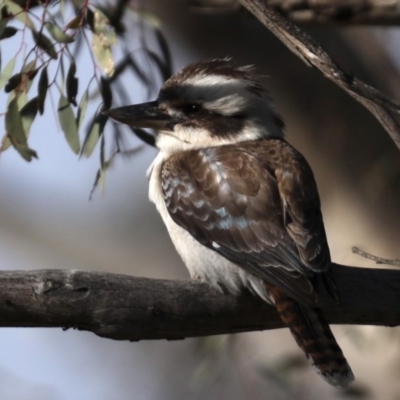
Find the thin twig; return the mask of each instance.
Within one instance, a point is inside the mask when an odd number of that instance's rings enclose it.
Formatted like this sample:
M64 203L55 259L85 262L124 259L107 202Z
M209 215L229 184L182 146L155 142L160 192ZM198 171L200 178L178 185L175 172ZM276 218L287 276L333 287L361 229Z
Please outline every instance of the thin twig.
M373 87L355 77L344 72L315 40L290 22L281 15L270 8L265 0L240 0L241 4L245 7L252 13L294 53L304 61L307 65L312 66L320 70L326 78L331 80L368 109L384 127L400 150L400 126L391 113L400 114L400 103L391 99Z
M374 261L378 264L390 265L400 267L400 260L398 259L387 259L375 256L367 252L366 252L355 246L353 247L352 248L352 252L359 255L363 257Z

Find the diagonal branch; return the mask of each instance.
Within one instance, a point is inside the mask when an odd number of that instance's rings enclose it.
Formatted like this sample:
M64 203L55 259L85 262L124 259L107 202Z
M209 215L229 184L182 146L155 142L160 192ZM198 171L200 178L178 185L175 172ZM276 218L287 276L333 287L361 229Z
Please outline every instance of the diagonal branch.
M284 14L293 21L300 23L341 24L398 25L400 21L400 0L394 0L387 1L377 0L311 0L269 0L268 4L276 10Z
M39 270L35 271L0 271L0 327L51 327L74 328L93 332L97 335L118 340L170 339L278 328L283 326L274 308L248 294L236 297L219 293L203 283L192 281L175 281L141 278L105 273L68 270ZM321 295L320 302L325 315L332 324L366 324L392 326L400 325L400 271L384 269L368 269L334 265L333 272L341 295L342 305L339 309L327 295Z
M311 37L289 21L266 5L269 1L261 0L240 0L241 4L245 7L252 13L295 54L303 60L307 65L312 66L320 70L324 76L331 80L368 109L371 112L387 131L398 148L400 149L400 126L391 113L400 115L400 104L386 96L375 88L368 85L354 76L347 74L341 69L321 46Z

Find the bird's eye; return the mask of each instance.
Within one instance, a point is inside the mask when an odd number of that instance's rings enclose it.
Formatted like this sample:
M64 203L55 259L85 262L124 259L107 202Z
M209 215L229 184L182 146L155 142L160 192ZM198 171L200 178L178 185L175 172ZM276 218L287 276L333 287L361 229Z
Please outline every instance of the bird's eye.
M192 115L199 113L201 110L202 109L200 105L193 103L185 105L184 104L183 111L184 113L189 116Z

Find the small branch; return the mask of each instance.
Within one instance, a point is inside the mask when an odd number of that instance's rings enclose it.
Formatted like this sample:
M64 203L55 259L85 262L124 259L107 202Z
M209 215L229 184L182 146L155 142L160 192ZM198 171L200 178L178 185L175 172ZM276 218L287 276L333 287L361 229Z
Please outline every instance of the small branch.
M400 267L400 260L398 259L386 259L375 256L362 250L355 246L353 247L352 248L352 252L359 255L363 257L374 261L378 264L382 264L395 266Z
M282 13L291 20L297 23L340 24L396 25L400 23L400 0L385 1L379 0L344 0L315 0L311 1L307 0L269 0L268 4L276 10Z
M248 293L238 297L221 294L204 283L193 281L174 281L141 278L105 273L63 270L38 270L34 271L0 271L0 327L50 327L73 328L89 331L103 337L119 340L168 339L181 339L188 337L280 328L282 323L274 308ZM320 304L329 322L336 324L360 324L394 326L400 325L400 271L394 270L357 268L334 265L333 272L341 296L342 306L338 307L321 289Z
M400 21L400 0L332 0L268 0L268 6L284 15L293 22L307 24L321 24L325 25L329 24L354 25L399 25ZM186 0L194 11L211 14L217 14L233 12L239 9L239 0Z
M245 7L252 13L295 54L303 60L307 65L312 66L320 70L324 76L332 81L363 105L371 112L387 131L398 148L400 149L400 126L391 113L400 114L400 104L386 96L375 88L368 85L357 78L344 72L333 60L328 54L314 39L284 18L284 17L267 6L268 1L264 0L240 0L241 4Z

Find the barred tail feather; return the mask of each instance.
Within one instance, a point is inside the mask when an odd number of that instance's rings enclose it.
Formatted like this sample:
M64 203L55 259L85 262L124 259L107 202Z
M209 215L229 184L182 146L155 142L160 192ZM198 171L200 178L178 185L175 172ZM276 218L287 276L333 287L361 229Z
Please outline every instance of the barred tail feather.
M311 359L312 364L319 375L331 385L342 389L347 388L354 379L354 375L332 333L329 325L318 308L313 308L302 305L287 296L279 290L275 288L270 292L282 320L289 328L298 345L304 352L307 358Z

